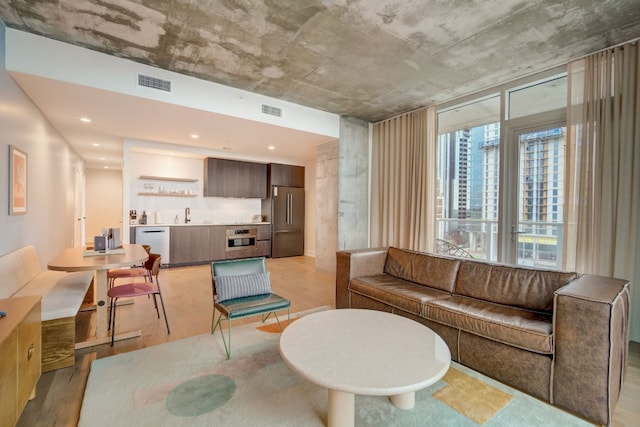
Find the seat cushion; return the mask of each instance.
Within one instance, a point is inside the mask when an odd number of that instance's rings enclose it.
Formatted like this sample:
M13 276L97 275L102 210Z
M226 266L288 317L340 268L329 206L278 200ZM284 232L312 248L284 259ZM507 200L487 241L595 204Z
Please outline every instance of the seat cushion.
M216 294L218 302L226 301L226 300L251 296L267 294L271 293L271 286L268 272L263 273L257 273L240 275L214 276Z
M290 301L276 294L271 294L251 296L247 297L237 298L215 303L215 308L219 310L229 319L233 319L238 318L285 309L290 307Z
M35 295L42 296L41 315L41 321L71 317L75 316L80 308L94 276L93 271L68 272L48 270L44 270L13 295L15 297Z
M355 278L351 280L350 287L351 291L385 303L389 305L417 315L422 314L422 307L425 302L435 299L450 297L449 293L410 282L398 278L387 274L381 274L372 276Z
M516 308L460 296L454 296L444 299L431 300L424 304L424 316L436 321L477 335L538 353L553 354L552 323L552 318L549 314Z
M157 288L153 285L148 282L141 282L139 283L132 283L116 286L108 290L108 296L111 298L127 298L139 296L152 294L157 292Z

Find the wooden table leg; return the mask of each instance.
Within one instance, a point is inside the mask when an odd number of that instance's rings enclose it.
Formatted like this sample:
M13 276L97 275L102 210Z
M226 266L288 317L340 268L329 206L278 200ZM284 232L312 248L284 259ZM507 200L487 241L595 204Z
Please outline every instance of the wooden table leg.
M96 338L99 342L108 336L108 309L107 304L108 298L107 294L108 288L108 270L102 269L95 272L95 301L97 306L96 309Z

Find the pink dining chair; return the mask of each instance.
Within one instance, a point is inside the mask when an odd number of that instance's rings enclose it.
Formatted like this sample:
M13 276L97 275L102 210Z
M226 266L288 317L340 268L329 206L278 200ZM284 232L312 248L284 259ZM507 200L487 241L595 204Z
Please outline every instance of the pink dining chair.
M141 266L136 266L129 268L121 268L113 269L109 270L107 274L108 280L109 288L111 288L115 285L115 281L119 279L130 279L136 277L144 277L146 282L147 280L151 281L151 265L148 265L149 260ZM149 255L150 253L151 247L148 245L142 245Z
M111 330L111 347L114 343L115 331L115 324L117 305L118 298L129 298L146 295L153 297L154 304L159 320L160 316L156 296L159 297L167 329L167 333L170 334L170 329L162 296L160 284L158 277L160 272L161 258L160 254L149 254L149 259L145 264L151 263L150 274L150 282L135 282L114 286L108 290L107 294L110 299L110 311L109 322Z

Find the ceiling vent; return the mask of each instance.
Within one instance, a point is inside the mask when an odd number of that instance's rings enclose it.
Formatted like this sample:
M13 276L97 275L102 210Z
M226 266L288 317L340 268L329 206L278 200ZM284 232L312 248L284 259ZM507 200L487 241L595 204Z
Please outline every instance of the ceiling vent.
M282 109L280 108L264 104L262 104L262 113L268 115L270 115L278 117L282 117Z
M157 90L168 92L172 92L171 85L172 81L165 80L150 76L142 74L138 74L138 86L145 87Z

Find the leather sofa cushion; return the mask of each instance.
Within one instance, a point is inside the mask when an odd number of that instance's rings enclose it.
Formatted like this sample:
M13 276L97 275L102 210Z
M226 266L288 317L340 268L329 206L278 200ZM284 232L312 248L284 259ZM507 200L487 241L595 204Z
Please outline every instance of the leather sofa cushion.
M553 354L552 325L552 316L548 314L510 307L461 296L453 296L445 299L431 300L425 303L423 310L423 316L456 328L513 346L543 354Z
M447 292L452 295L460 262L458 259L436 256L390 247L388 251L384 272L391 275L407 281L427 286Z
M398 308L416 315L421 315L423 304L428 301L440 298L447 298L451 296L448 293L403 280L396 277L385 274L356 278L351 280L350 289L351 291L385 303L391 306Z
M576 278L578 274L556 271L528 269L519 267L507 266L471 261L461 261L460 268L455 288L455 294L480 299L486 301L527 309L551 313L553 308L554 292Z

